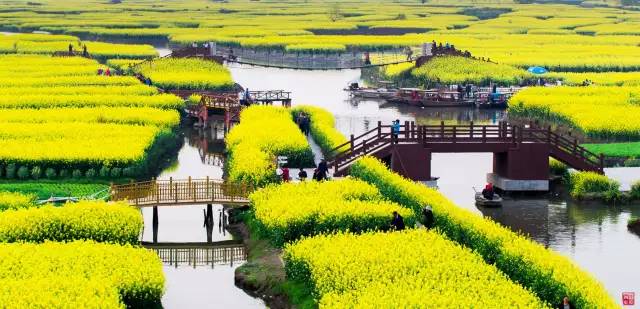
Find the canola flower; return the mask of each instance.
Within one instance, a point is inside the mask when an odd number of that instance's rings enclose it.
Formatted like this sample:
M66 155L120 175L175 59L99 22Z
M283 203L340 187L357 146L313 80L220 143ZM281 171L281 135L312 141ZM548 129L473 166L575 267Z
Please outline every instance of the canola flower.
M162 263L157 255L152 251L137 247L98 243L87 241L77 241L69 243L46 242L42 244L18 243L9 244L5 243L0 244L0 286L0 304L9 308L31 308L40 304L48 308L65 308L79 306L84 308L85 303L95 301L86 308L112 308L139 307L159 302L164 292L164 276L162 270Z
M296 183L285 183L277 185L270 185L251 194L250 198L253 216L262 233L278 246L305 236L315 235L326 232L341 231L360 232L370 230L386 230L390 228L392 214L395 210L404 217L406 226L413 226L416 220L415 215L412 211L394 203L383 200L377 188L362 181L350 179L321 182L311 181Z
M151 107L163 109L177 109L183 106L184 102L178 97L171 94L147 95L122 95L104 94L100 95L84 94L73 95L57 94L52 94L48 95L44 94L25 94L17 96L13 95L0 94L0 108L37 108L60 107L99 107L103 106L120 107Z
M61 207L49 206L34 208L0 211L0 242L36 242L53 241L66 242L76 240L91 240L99 242L104 242L124 244L137 244L139 236L142 230L143 220L139 210L124 203L112 203L89 201L81 201L76 204L68 203Z
M21 193L13 192L0 192L0 211L12 209L22 209L27 208L36 207L34 200L37 198L33 195L29 195Z
M517 116L563 122L579 129L589 136L596 137L626 140L640 136L640 87L607 87L603 86L591 87L566 87L530 87L519 92L510 99L509 113Z
M167 58L156 60L136 67L135 70L150 78L156 86L166 89L183 89L206 90L214 90L218 91L231 90L234 85L231 75L227 68L212 61L184 58Z
M320 147L325 154L329 154L331 150L348 141L343 134L335 129L335 120L332 114L325 110L325 109L308 105L299 105L292 109L292 113L294 117L301 113L307 114L310 118L310 132L314 140Z
M122 124L143 125L147 125L170 128L176 126L180 123L180 117L178 112L174 110L168 110L145 107L99 107L93 108L84 107L80 108L58 108L26 109L4 110L0 109L0 123L107 123Z
M620 193L620 183L605 176L594 172L571 172L568 177L569 191L570 195L574 198L579 199L587 198L600 195L609 200L615 199Z
M95 123L65 123L61 125L57 123L23 123L19 125L0 122L0 161L5 163L18 162L32 164L71 165L82 162L92 164L130 164L144 160L148 146L153 144L154 140L166 132L156 126L145 126Z
M436 57L426 63L420 67L413 70L412 75L425 83L429 82L433 83L437 82L445 84L462 84L469 83L486 85L492 82L504 85L516 85L525 80L534 79L534 75L522 69L508 65L482 61L463 57L451 56L445 56L443 57Z
M229 180L236 182L246 182L261 186L277 180L275 172L275 156L287 156L289 166L313 166L313 156L309 145L305 137L294 122L289 109L270 106L259 106L255 105L243 110L240 117L240 124L233 127L225 139L226 146L229 152L229 159L225 165L229 174Z
M548 304L537 298L535 294L511 281L493 265L486 264L480 256L435 232L417 229L400 232L386 233L376 232L359 235L340 233L307 238L286 246L284 254L285 267L288 278L304 283L311 289L320 308L450 308L463 306L473 308L551 308Z
M591 275L583 270L570 260L499 224L458 207L437 191L407 179L388 170L383 163L371 157L365 157L357 161L351 168L351 175L375 185L386 198L419 212L424 205L430 205L434 211L435 226L447 237L473 250L504 273L512 280L529 289L544 301L553 304L566 295L580 308L619 308L602 285Z

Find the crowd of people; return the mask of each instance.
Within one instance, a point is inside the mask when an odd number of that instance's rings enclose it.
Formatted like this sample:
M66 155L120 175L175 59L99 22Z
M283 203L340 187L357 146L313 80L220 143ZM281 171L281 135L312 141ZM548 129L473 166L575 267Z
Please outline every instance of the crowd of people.
M329 172L328 164L326 160L322 159L314 170L313 174L311 179L317 181L328 180L328 170ZM288 182L292 180L291 178L290 171L288 167L283 167L281 177L283 182ZM306 181L308 175L304 168L300 167L298 174L298 181Z

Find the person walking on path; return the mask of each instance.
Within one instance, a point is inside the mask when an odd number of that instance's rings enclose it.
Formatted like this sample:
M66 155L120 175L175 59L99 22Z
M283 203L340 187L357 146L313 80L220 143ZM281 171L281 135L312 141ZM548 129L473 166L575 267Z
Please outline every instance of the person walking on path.
M69 44L68 49L69 55L73 55L73 45L71 44Z
M323 180L327 179L328 165L326 161L327 160L322 159L320 163L318 165L317 172L318 176L317 177L318 179L316 180Z
M283 182L289 182L290 180L290 172L288 168L287 167L283 167L282 170L282 178Z
M305 181L308 176L306 171L301 167L299 173L298 172L298 177L300 181Z
M394 229L398 231L404 230L405 228L405 226L403 218L397 211L394 211L393 214L393 218L391 223Z
M565 296L562 301L556 308L561 309L575 309L575 306L572 304L567 296Z

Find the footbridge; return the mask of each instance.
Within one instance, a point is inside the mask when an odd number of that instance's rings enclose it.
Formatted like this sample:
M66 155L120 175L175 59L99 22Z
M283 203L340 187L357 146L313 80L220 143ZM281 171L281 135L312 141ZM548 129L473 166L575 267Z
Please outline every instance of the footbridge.
M377 127L357 137L352 135L349 141L333 149L329 155L332 159L329 163L334 170L334 175L343 176L348 174L350 165L361 156L372 155L384 161L395 171L406 177L418 181L428 181L432 179L430 162L432 153L459 153L488 152L493 153L493 172L488 174L487 179L499 188L508 191L548 191L549 156L554 158L577 170L603 173L604 157L591 152L579 145L577 140L554 132L549 128L541 128L530 125L518 125L501 122L496 125L479 125L472 123L468 125L447 125L443 122L439 125L417 125L413 122L405 122L395 136L392 132L392 126L379 123Z
M155 252L164 264L177 267L180 265L187 265L195 267L208 265L213 269L215 265L219 265L239 263L246 261L247 257L247 253L242 242L234 240L229 240L225 241L196 243L168 243L146 242L141 242L142 246Z
M222 204L232 206L243 206L249 204L248 196L253 190L253 186L246 184L241 184L225 182L218 180L212 180L207 177L206 179L193 179L175 180L171 178L167 180L155 180L139 182L133 182L128 184L112 185L110 191L112 200L119 201L124 200L134 206L141 207L174 206L201 204Z

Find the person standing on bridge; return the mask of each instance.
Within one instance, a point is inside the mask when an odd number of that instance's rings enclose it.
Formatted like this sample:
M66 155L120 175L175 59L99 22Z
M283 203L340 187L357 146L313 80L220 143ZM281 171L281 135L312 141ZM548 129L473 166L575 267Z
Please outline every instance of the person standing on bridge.
M399 119L396 119L396 120L392 122L391 131L392 129L392 139L394 144L398 144L398 138L400 130L400 123Z

